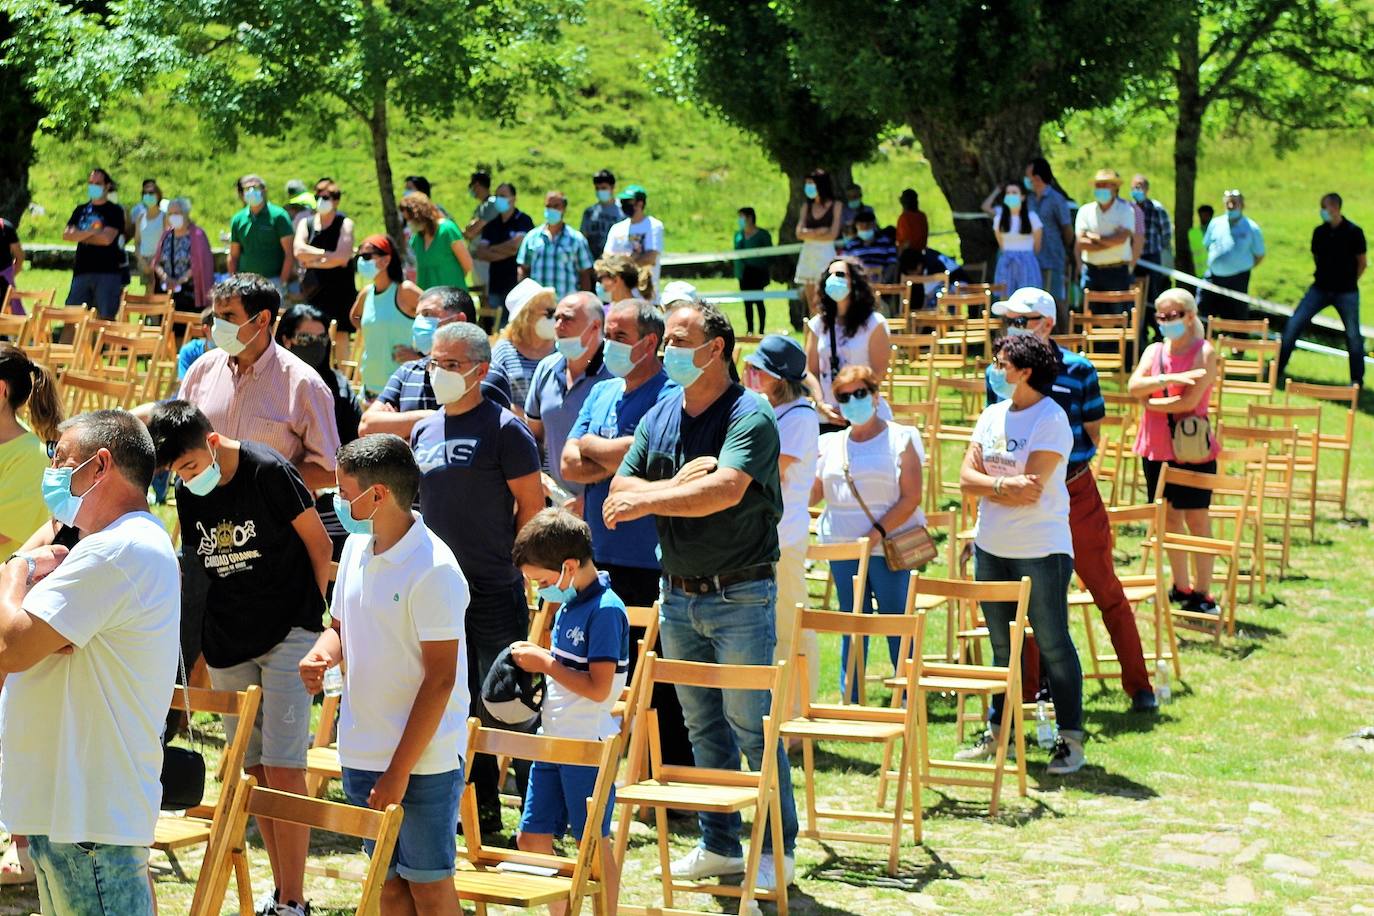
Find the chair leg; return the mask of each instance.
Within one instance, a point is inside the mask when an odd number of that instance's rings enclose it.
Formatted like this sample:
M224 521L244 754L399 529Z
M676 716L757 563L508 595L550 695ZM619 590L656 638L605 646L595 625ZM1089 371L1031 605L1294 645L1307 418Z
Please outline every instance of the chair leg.
M887 872L889 876L896 876L898 870L899 850L904 819L904 807L907 793L909 742L904 740L902 753L900 757L894 801L894 810L889 841L889 850Z
M1028 794L1027 781L1024 709L1023 704L1017 703L1014 708L1015 712L1014 726L1015 728L1017 756L1016 768L1017 774L1019 796L1025 798Z
M989 815L995 817L998 809L1011 728L1014 716L1013 709L1018 709L1022 706L1018 677L1007 686L1004 696L1002 719L997 737L992 788L992 796L989 809Z
M1092 607L1085 604L1082 608L1082 612L1092 674L1092 679L1100 679L1102 675L1095 634L1091 618Z
M819 828L816 811L814 758L815 742L809 738L803 738L802 742L806 805L806 830L808 835L815 836Z
M248 872L246 850L236 849L231 851L232 866L238 893L241 916L253 916L255 902L252 895L251 879Z
M661 871L664 906L670 908L674 906L672 885L673 881L671 873L670 849L668 845L669 829L666 809L656 806L654 810L657 834L657 841Z

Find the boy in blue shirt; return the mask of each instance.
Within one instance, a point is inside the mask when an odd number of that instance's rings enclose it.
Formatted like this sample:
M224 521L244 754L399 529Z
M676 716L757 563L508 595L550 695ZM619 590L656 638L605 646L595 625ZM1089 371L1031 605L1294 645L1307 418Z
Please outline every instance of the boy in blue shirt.
M546 508L534 516L517 535L513 548L513 561L536 586L543 601L563 604L555 618L550 651L527 641L512 643L512 658L521 669L546 676L541 732L547 736L604 741L617 735L620 727L610 713L626 682L629 658L629 626L624 604L609 586L609 578L593 564L590 527L583 520L561 508ZM530 772L528 789L517 837L518 849L552 854L554 835L582 836L586 818L586 799L592 796L598 774L596 768L535 762ZM611 913L617 908L619 871L609 840L614 788L601 825L600 850L603 878L607 884ZM554 904L551 913L561 916L566 907Z

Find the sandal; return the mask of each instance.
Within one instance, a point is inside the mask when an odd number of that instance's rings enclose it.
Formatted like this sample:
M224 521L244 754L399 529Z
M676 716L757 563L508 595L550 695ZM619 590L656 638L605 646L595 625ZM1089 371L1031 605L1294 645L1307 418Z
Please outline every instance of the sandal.
M31 884L36 881L36 876L27 845L21 846L17 843L12 842L9 848L0 857L0 885L20 885Z

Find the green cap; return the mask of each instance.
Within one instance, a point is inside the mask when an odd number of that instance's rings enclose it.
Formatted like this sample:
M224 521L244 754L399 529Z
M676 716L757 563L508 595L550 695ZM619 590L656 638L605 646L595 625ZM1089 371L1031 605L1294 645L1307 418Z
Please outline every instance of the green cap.
M647 201L647 191L641 186L637 184L629 184L617 195L617 199L624 201L633 200L637 198L642 199Z

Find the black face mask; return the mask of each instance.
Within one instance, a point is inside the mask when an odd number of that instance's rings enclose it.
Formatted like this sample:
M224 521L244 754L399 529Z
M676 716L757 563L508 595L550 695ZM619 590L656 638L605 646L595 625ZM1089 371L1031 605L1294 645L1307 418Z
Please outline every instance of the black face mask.
M329 343L322 340L306 344L295 344L292 348L293 354L309 365L318 368L326 364L329 357Z
M626 217L633 218L635 209L635 200L621 201L621 208Z

